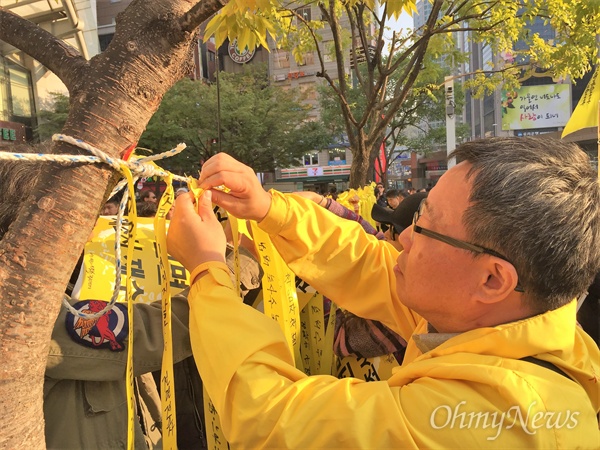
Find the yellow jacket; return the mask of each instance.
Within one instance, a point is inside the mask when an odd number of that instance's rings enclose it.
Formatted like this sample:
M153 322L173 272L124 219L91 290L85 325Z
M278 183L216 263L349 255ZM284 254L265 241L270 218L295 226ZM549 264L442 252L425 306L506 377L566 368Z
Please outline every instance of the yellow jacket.
M600 352L592 340L575 325L575 303L529 319L490 328L476 329L451 338L427 353L421 353L410 337L404 364L387 381L367 382L351 378L339 379L329 376L307 376L295 368L283 334L274 321L242 303L233 290L228 273L216 265L192 287L190 294L190 328L193 351L205 386L221 418L224 434L234 448L375 448L600 448L600 436L596 415L600 409L599 394ZM281 254L294 271L331 299L358 315L381 321L405 337L427 332L427 323L403 307L397 298L392 268L398 255L391 246L363 233L358 224L339 219L310 201L273 192L272 208L259 226L269 233ZM549 369L520 359L532 355L551 362L568 374L574 381Z

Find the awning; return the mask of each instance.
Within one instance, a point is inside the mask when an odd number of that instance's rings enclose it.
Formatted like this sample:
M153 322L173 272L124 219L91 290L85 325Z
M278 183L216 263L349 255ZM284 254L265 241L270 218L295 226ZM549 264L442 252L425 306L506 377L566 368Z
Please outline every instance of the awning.
M297 182L312 183L316 182L339 181L341 182L349 180L349 175L329 175L331 176L309 177L305 177L283 178L277 178L275 182Z
M83 35L85 23L80 19L80 10L91 9L90 1L79 1L76 8L74 0L0 0L0 6L38 25L55 36L63 40L78 50L87 59L91 58ZM21 51L0 40L0 55L5 56ZM96 24L89 24L94 29Z

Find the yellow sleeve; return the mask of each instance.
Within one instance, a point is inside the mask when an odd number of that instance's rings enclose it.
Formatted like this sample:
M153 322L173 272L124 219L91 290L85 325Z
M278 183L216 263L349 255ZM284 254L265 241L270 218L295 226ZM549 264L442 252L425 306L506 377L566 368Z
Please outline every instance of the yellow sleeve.
M399 396L400 388L391 388L387 382L367 383L357 379L339 379L329 376L308 376L295 368L283 334L275 321L244 304L234 292L228 273L213 266L206 275L193 285L188 298L190 305L190 329L193 351L202 380L219 414L224 435L233 448L368 448L413 447L413 441L401 408Z
M269 234L274 244L285 261L298 276L340 306L363 318L378 320L408 340L421 318L404 306L397 297L395 276L393 270L399 253L390 244L364 232L359 223L339 217L311 201L295 195L286 195L271 190L272 202L269 213L258 225Z

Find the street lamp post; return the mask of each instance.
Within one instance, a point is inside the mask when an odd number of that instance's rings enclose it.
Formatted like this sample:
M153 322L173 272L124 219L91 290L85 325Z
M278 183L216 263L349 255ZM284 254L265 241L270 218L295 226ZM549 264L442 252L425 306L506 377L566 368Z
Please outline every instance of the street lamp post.
M219 49L217 47L216 54L216 64L217 68L216 73L217 102L217 138L218 152L222 152L221 144L222 140L221 131L221 110L220 87L220 81L219 77L220 67L219 53Z

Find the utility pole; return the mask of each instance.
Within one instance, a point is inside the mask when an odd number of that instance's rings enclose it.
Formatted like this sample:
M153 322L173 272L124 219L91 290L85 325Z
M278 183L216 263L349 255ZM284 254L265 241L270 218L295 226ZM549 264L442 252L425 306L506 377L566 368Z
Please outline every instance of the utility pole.
M446 128L447 156L456 148L455 117L455 109L456 105L454 99L454 77L446 76L444 84L445 90L446 112ZM448 158L447 163L448 170L456 164L455 158Z
M216 77L217 99L217 138L218 152L222 152L221 144L222 140L221 133L221 110L220 87L220 81L219 76L220 68L219 47L216 50Z

